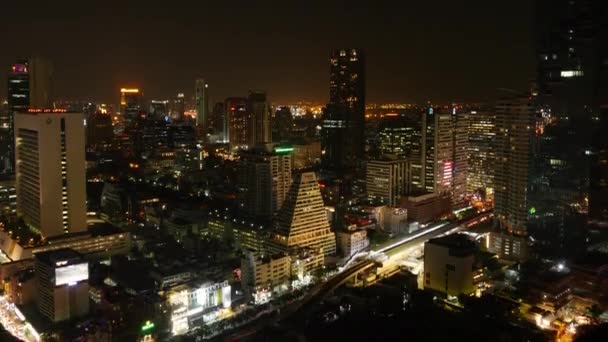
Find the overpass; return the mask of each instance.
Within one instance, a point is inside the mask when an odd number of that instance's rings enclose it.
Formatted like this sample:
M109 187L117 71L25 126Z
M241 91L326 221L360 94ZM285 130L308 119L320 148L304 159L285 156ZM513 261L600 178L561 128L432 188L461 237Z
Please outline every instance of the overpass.
M360 253L343 266L336 275L333 276L325 282L318 284L301 300L283 309L277 320L282 321L289 319L292 315L296 315L300 312L307 312L310 307L319 301L345 283L351 278L361 272L374 266L382 262L381 260L391 255L395 255L399 252L423 243L433 238L446 234L451 234L457 231L470 227L472 222L479 223L492 216L492 211L477 214L464 222L441 222L409 235L374 251Z

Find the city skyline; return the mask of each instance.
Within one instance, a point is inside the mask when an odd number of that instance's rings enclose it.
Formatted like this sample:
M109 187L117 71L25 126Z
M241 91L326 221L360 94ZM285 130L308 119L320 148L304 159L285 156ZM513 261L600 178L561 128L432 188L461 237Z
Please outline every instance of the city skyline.
M367 102L432 102L493 101L499 87L520 89L535 77L532 41L528 34L533 6L525 1L506 4L491 4L479 1L465 9L446 1L424 4L407 4L395 10L387 4L351 6L346 11L341 3L301 7L293 5L271 7L269 3L238 6L201 4L177 6L178 10L168 11L162 7L134 2L115 8L100 6L86 9L68 1L29 8L17 3L7 4L7 11L15 14L0 23L0 31L8 32L16 25L27 23L18 35L5 35L13 53L0 55L0 67L6 71L17 57L41 56L51 61L55 68L55 93L57 98L87 100L117 103L118 89L126 86L143 89L148 99L171 98L179 91L193 97L192 84L196 78L205 78L209 84L210 106L230 96L245 95L250 88L267 91L270 103L284 103L304 100L322 104L327 103L327 59L334 48L358 47L367 53ZM1 72L0 94L6 93L6 72ZM56 36L70 44L57 44Z

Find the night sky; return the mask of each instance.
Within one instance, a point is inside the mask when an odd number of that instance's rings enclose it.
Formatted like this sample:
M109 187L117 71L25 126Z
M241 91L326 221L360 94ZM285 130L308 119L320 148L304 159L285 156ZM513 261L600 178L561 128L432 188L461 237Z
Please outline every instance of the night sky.
M192 96L195 77L204 77L210 85L212 103L230 96L245 95L248 89L264 89L273 103L302 100L326 103L328 95L328 56L332 49L342 47L361 47L367 52L367 102L406 102L491 101L499 87L527 90L529 80L534 79L534 63L531 28L532 0L491 1L483 0L369 1L365 3L354 1L330 2L289 1L289 5L274 5L269 1L190 1L164 0L162 6L146 1L14 1L2 1L0 19L0 69L7 71L15 58L36 54L50 59L55 65L55 97L63 99L92 99L117 103L120 86L140 86L148 99L173 97L178 91ZM6 98L6 72L0 72L0 98Z

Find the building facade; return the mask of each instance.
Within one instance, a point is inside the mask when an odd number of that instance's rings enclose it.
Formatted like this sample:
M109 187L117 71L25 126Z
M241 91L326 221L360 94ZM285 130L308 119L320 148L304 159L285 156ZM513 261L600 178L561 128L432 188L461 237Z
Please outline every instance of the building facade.
M529 188L530 176L532 164L532 142L534 131L534 106L530 97L517 94L513 94L498 101L496 107L496 119L497 133L496 140L495 187L495 214L501 227L515 233L525 233L528 218Z
M18 213L30 227L46 237L86 230L86 209L84 120L81 113L47 112L31 111L27 113L18 113L15 118L17 208Z
M368 161L367 166L366 184L368 197L372 200L379 200L384 203L394 207L398 205L402 196L409 192L410 180L410 173L408 160L402 159L393 159L386 157Z
M276 231L272 234L272 246L278 252L289 252L294 249L305 247L320 252L326 256L336 254L336 243L335 234L331 231L325 210L317 178L314 172L304 172L296 175L294 181L278 214Z
M352 168L363 157L365 144L364 136L365 116L365 58L363 52L358 49L340 49L332 52L330 59L330 87L329 102L325 111L322 125L323 151L323 164L327 169L340 170Z

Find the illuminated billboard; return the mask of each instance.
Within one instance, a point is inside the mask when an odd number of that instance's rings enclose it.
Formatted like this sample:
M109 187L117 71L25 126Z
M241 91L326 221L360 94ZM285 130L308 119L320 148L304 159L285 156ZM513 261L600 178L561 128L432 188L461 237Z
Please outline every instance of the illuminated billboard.
M66 284L71 285L83 280L88 280L89 276L88 269L88 263L84 262L84 263L75 264L61 267L55 269L55 285L60 286Z

